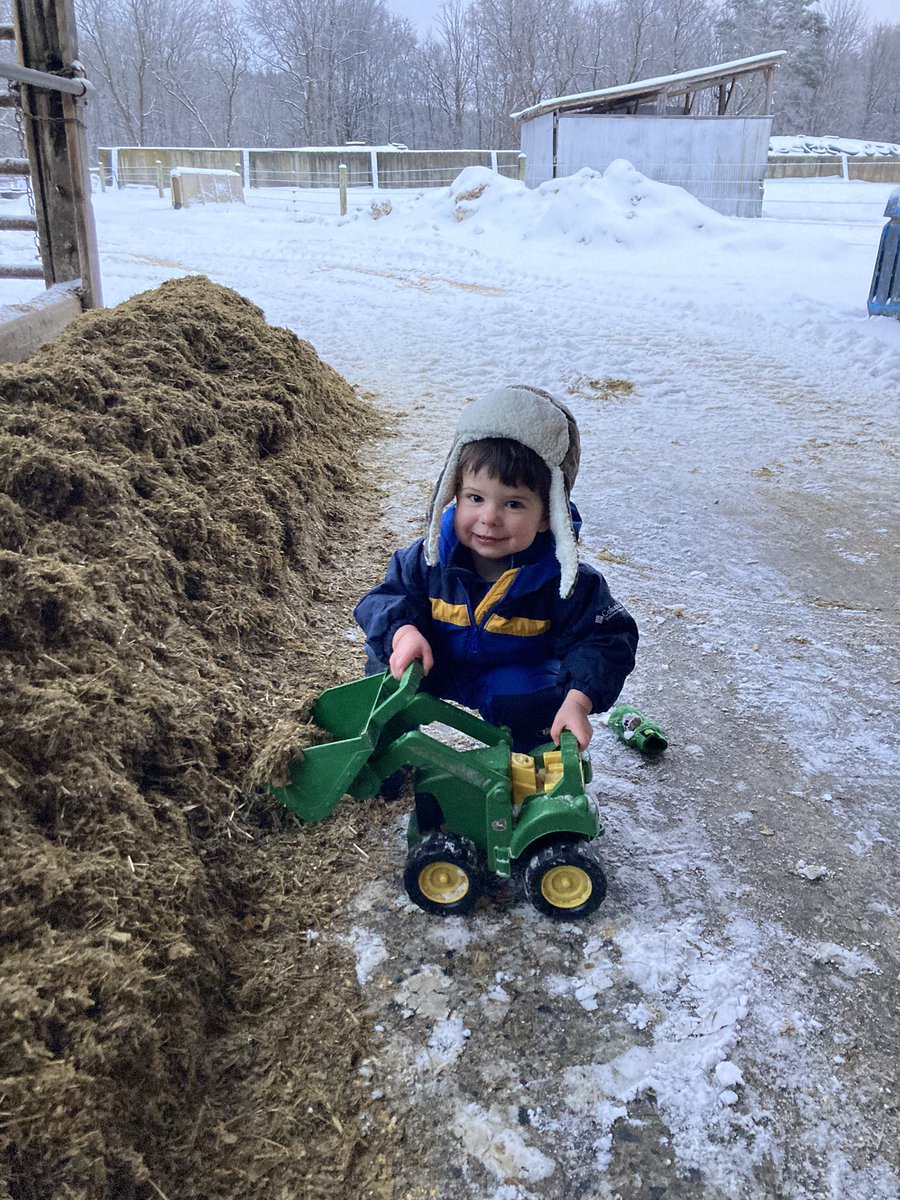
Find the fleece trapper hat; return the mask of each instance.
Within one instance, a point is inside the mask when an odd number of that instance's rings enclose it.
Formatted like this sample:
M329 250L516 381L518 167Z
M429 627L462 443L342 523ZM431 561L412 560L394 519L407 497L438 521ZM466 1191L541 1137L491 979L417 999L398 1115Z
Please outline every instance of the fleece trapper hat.
M549 523L561 569L560 595L565 598L573 591L577 572L577 547L568 496L577 476L580 459L580 438L576 422L568 408L544 390L524 385L505 386L466 405L461 412L454 441L434 491L429 508L424 548L426 561L433 566L438 560L438 544L442 513L454 497L457 468L462 447L469 443L490 438L507 438L524 444L540 456L550 469Z

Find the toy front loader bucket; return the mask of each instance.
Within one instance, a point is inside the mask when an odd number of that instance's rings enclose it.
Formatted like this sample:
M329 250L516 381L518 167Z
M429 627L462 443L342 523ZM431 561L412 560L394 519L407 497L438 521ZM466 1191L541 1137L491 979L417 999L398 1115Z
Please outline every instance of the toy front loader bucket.
M331 813L364 768L372 752L372 741L364 736L312 746L304 752L303 758L292 763L289 768L290 783L284 787L274 787L270 790L281 802L303 820L309 822L321 821Z
M305 821L316 822L328 817L347 791L364 799L374 794L383 776L367 769L386 723L411 705L421 676L421 665L411 664L399 684L386 673L325 690L314 704L313 715L315 722L336 740L311 746L289 768L290 784L270 789L277 798Z

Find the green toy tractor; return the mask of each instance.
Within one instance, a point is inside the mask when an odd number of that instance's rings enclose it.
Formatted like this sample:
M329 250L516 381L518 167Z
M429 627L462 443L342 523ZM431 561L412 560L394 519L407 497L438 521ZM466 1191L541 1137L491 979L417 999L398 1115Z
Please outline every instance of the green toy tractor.
M512 752L510 733L444 701L418 691L422 664L413 662L398 682L387 672L324 691L314 705L313 718L334 740L308 748L289 768L289 785L269 790L304 821L315 822L328 816L346 793L362 801L377 795L384 781L404 767L414 768L416 798L439 814L440 829L420 832L415 812L410 816L404 885L411 900L427 912L450 916L470 913L492 875L504 880L523 867L526 894L538 910L556 920L574 920L594 913L606 894L606 881L594 841L603 833L596 804L584 791L591 774L589 757L580 753L573 733L562 732L559 749L548 743L527 755ZM457 749L429 735L422 727L441 722L480 743L472 749Z

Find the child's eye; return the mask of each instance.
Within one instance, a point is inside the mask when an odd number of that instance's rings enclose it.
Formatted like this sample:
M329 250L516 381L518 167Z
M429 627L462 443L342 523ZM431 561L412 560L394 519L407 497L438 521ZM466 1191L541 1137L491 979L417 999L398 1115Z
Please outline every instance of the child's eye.
M507 502L508 507L515 510L523 507L522 502L518 500L511 500Z
M480 503L482 499L481 495L476 493L468 493L465 497L466 500L471 503Z

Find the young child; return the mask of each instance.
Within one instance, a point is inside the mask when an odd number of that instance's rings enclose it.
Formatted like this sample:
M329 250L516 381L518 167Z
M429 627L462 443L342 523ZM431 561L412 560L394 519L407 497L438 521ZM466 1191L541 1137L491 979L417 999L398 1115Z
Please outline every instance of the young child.
M589 713L610 709L634 665L638 634L634 620L611 595L602 574L578 561L576 543L581 518L568 497L579 468L580 440L575 419L565 406L538 388L510 385L463 407L454 441L431 500L426 535L393 555L384 581L364 596L353 613L367 636L367 672L389 669L397 679L414 659L423 661L422 690L477 710L486 721L512 729L515 750L527 752L568 728L585 750L592 736Z

